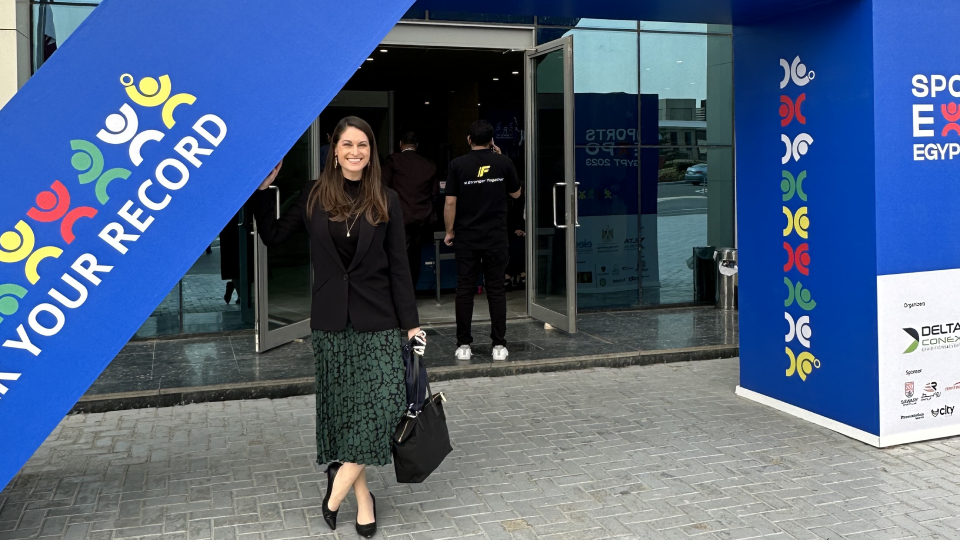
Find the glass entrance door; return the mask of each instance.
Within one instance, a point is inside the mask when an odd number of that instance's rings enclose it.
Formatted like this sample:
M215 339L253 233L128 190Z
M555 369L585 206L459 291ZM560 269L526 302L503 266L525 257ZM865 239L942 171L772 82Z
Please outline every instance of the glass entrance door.
M577 198L574 159L573 35L542 45L527 53L526 106L527 158L527 217L528 257L531 267L528 277L528 312L530 316L570 333L576 332L576 256Z
M267 248L257 235L254 244L255 255L256 319L256 352L266 351L310 334L310 316L312 273L308 236L306 230L301 231L281 245ZM303 135L285 157L281 171L269 190L275 198L276 210L280 215L299 197L309 180L319 175L319 148L326 142L319 129L319 122L315 121L307 133Z

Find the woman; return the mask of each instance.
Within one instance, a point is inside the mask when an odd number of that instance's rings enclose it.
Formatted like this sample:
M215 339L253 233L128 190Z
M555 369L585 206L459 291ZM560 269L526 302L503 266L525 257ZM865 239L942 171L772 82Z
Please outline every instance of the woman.
M338 509L352 486L358 503L357 532L368 539L376 533L376 502L366 483L365 466L383 466L391 462L391 436L406 407L401 329L406 329L407 340L418 334L422 338L406 254L403 218L398 193L382 186L375 139L369 124L357 117L347 117L340 121L333 133L329 155L320 179L307 185L297 203L276 220L274 197L266 191L278 174L282 161L263 182L252 200L260 237L268 247L282 242L303 226L309 232L313 269L311 324L317 376L317 459L319 464L330 463L326 471L328 482L322 510L327 524L335 530Z

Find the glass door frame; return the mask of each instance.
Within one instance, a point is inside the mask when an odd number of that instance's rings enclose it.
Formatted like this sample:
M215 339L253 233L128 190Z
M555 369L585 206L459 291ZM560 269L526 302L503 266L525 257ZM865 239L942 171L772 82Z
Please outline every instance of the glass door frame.
M255 349L258 354L307 336L311 333L310 318L306 319L271 330L269 320L270 307L269 303L268 270L268 248L262 241L256 231L256 223L254 218L254 255L255 314ZM319 149L325 142L325 136L321 132L318 118L310 125L308 138L309 168L310 179L319 177ZM275 198L276 210L279 217L281 196L277 187L271 185L270 192ZM310 273L310 286L309 290L313 291L314 272L311 264Z
M526 52L525 102L526 146L526 223L528 272L527 301L528 315L566 332L577 333L576 231L577 223L577 201L575 157L574 120L575 104L573 70L573 35L546 43ZM538 246L537 215L536 208L539 194L535 192L537 169L536 153L538 135L536 125L537 106L536 69L536 60L540 57L559 50L563 51L564 152L564 181L550 183L555 198L558 187L563 187L563 224L557 226L556 231L563 231L566 259L563 264L566 275L566 313L561 313L537 304L536 297L538 286L538 266L537 250ZM554 202L553 212L557 212L557 206Z

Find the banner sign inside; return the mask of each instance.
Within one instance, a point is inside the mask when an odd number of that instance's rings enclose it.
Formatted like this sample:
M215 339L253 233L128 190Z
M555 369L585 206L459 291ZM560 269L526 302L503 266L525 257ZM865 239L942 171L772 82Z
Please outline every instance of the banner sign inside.
M0 162L4 162L4 193L0 200L0 427L0 487L6 485L246 199L375 48L409 6L409 0L358 0L342 10L328 2L270 1L106 0L0 112Z

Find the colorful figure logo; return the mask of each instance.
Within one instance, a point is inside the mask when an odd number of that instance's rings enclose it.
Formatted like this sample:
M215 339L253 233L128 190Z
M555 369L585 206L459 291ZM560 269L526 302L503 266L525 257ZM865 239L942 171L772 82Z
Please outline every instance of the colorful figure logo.
M28 291L23 287L13 284L0 285L0 314L7 316L13 315L19 308L19 304L18 300L24 298ZM0 323L4 319L0 317Z
M137 87L133 86L133 76L129 74L123 74L120 79L129 97L138 105L145 107L156 107L164 104L161 114L165 126L169 129L173 128L176 123L173 117L174 110L181 105L193 105L197 98L190 94L182 93L171 96L172 86L168 75L161 76L159 82L151 77L146 77L141 80Z
M103 205L110 201L106 190L111 182L118 179L127 180L132 172L123 168L114 168L103 172L104 166L104 160L102 152L93 144L84 140L73 140L70 147L76 151L71 160L71 164L76 170L82 172L78 176L79 183L83 185L96 181L95 193L99 202Z
M70 195L66 187L60 181L55 181L51 187L51 191L43 191L36 198L36 207L29 209L27 214L32 220L44 223L51 223L63 218L61 225L61 236L70 245L75 239L73 229L77 220L81 218L94 218L98 211L90 207L80 207L70 210Z
M960 118L960 108L957 103L950 102L952 103L941 105L941 112L943 116L948 122L944 127L942 131L942 136L945 137L951 132L955 132L960 135L960 126L957 122Z
M802 93L795 102L788 96L782 94L780 98L781 104L779 110L781 118L781 127L785 127L791 123L795 117L801 124L806 124L806 117L801 113L801 108L806 98L806 94Z
M780 89L785 88L792 80L794 84L801 87L806 85L815 78L815 71L808 71L806 65L802 63L798 55L791 64L785 59L780 58L780 65L784 71L784 76L780 84Z
M785 347L786 353L790 361L790 365L786 371L786 376L790 377L797 374L802 381L806 381L808 375L811 374L814 368L820 368L821 364L820 360L816 358L809 352L802 352L799 356L795 356L792 350L788 347Z
M801 133L792 140L785 134L781 134L781 140L785 145L785 153L782 158L782 164L785 165L790 162L791 158L795 161L799 161L801 157L807 154L809 147L814 141L812 137L806 133Z
M784 307L791 307L795 301L799 307L806 311L811 311L816 307L816 303L813 299L809 289L805 289L799 281L794 285L788 277L784 277L784 282L788 290L788 295L784 302Z
M788 272L796 267L799 272L804 275L809 275L810 256L808 252L809 246L807 243L800 244L795 251L789 243L784 242L783 246L788 255L788 261L784 266L784 271Z
M787 219L787 225L783 231L783 236L787 238L794 230L802 239L807 239L809 235L808 231L810 224L808 214L808 207L801 207L794 213L785 205L782 210Z
M782 198L784 202L790 201L796 194L804 202L808 201L807 196L803 189L803 182L806 178L807 172L803 171L795 178L789 171L783 170L782 173L781 190L784 192Z
M812 336L812 329L810 325L810 319L808 315L801 316L796 322L790 313L785 312L785 320L789 323L789 328L788 332L785 336L785 340L788 344L796 338L805 348L810 348L810 340Z
M16 232L8 231L0 235L0 263L16 263L26 259L25 274L30 284L36 284L39 280L38 267L40 262L47 258L59 258L63 253L61 249L53 246L42 247L34 251L36 237L31 227L25 222L21 220L15 226Z

